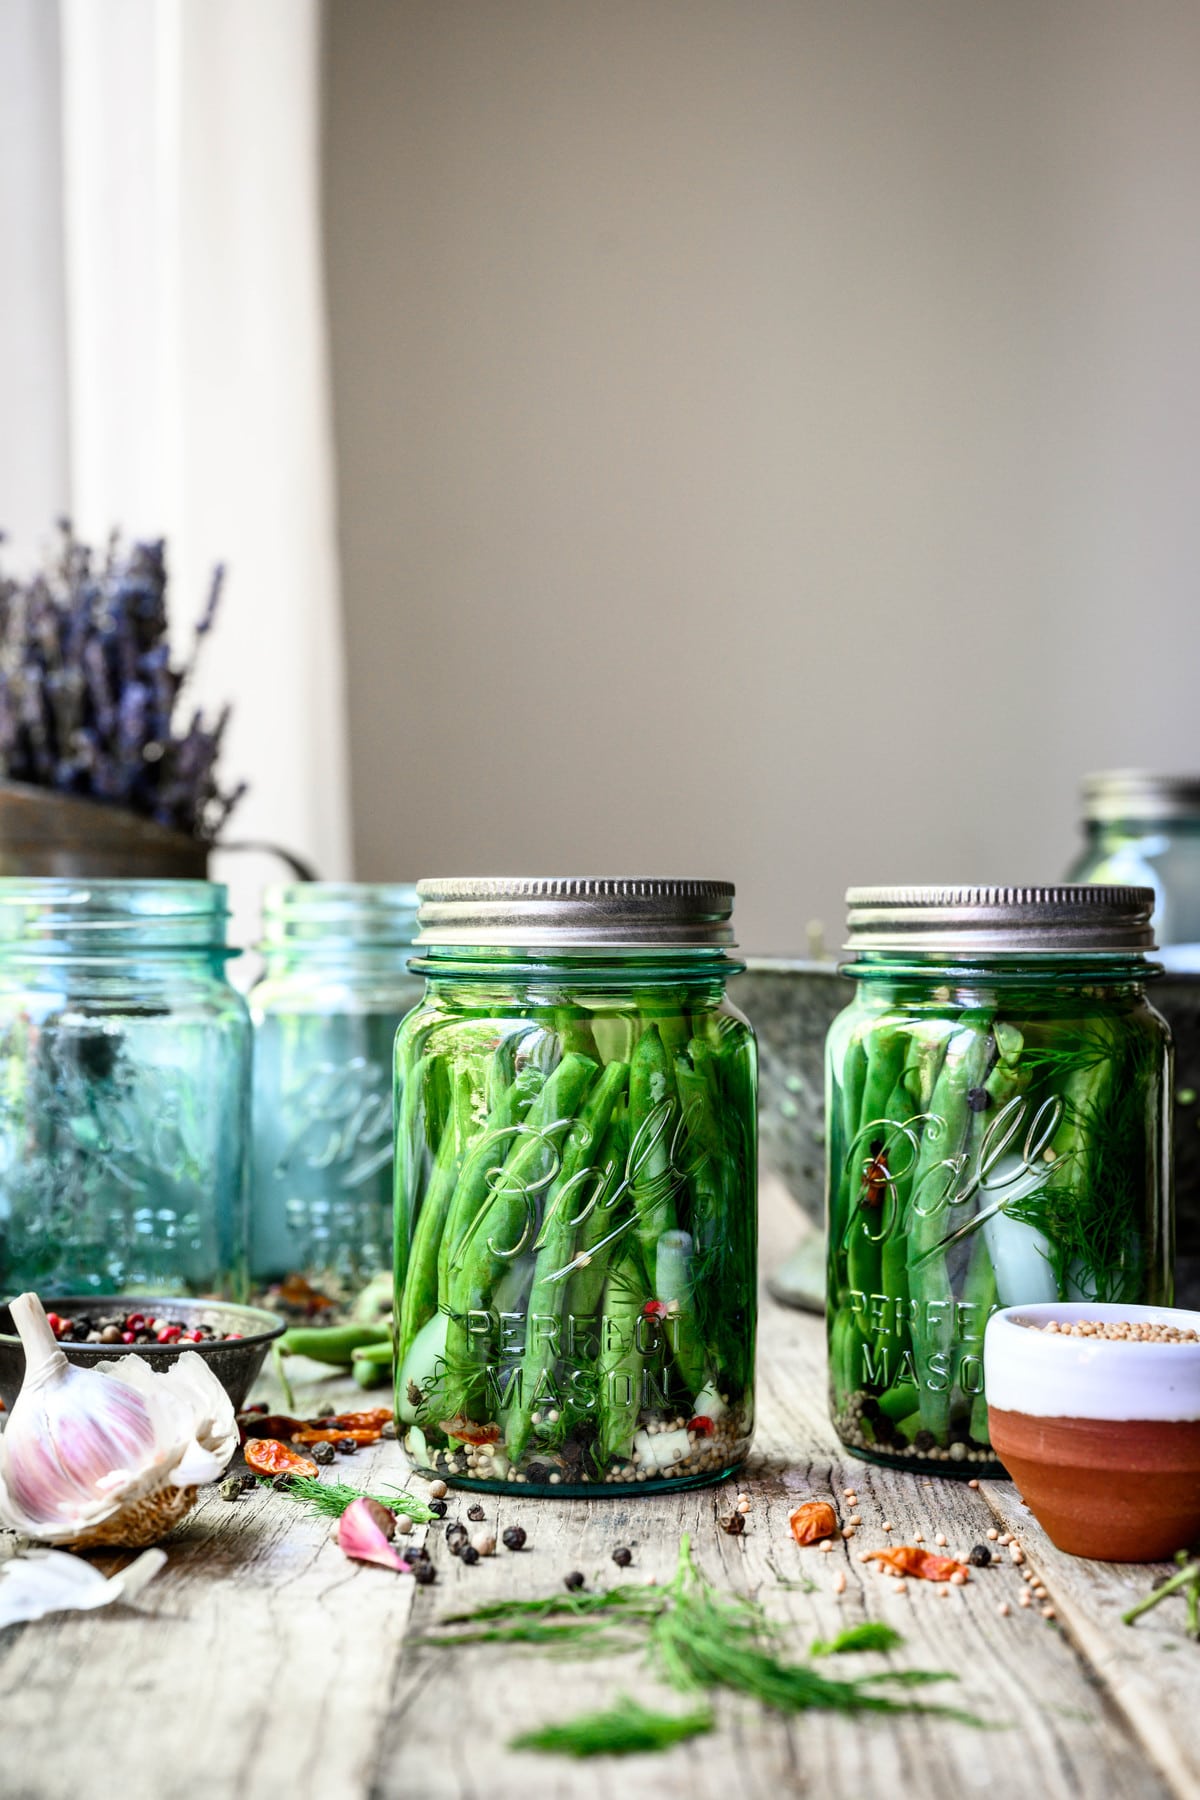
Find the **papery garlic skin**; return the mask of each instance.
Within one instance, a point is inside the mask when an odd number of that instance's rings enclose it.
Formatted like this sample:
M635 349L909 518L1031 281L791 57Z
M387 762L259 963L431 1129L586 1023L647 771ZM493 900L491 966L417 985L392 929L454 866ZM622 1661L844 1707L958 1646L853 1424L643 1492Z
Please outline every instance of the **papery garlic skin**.
M26 1350L26 1376L0 1441L0 1522L43 1544L142 1546L162 1537L194 1504L198 1486L217 1479L238 1447L238 1432L231 1401L197 1352L185 1352L166 1372L155 1372L140 1357L127 1356L87 1369L71 1365L55 1339L37 1297L27 1293L13 1302L10 1310Z

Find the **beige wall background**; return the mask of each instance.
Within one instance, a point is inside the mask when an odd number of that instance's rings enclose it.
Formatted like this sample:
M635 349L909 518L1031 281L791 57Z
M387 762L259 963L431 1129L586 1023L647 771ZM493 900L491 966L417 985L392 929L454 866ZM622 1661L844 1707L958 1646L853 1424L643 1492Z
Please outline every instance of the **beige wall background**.
M959 0L327 0L326 212L358 873L699 873L735 878L744 946L796 951L815 915L838 943L848 881L1031 881L1059 876L1075 845L1075 783L1092 766L1200 766L1196 724L1200 491L1200 8L1191 0L1021 0L965 5Z

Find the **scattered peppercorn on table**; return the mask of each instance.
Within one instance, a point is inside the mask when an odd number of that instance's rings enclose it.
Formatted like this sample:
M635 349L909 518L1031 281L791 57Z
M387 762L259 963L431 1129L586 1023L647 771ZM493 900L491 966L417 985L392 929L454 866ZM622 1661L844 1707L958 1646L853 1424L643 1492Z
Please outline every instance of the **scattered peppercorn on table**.
M884 1794L950 1800L985 1788L992 1800L1079 1794L1146 1800L1200 1792L1200 1646L1185 1638L1186 1608L1172 1599L1126 1627L1120 1615L1149 1590L1161 1570L1076 1561L1053 1550L1006 1482L966 1483L857 1462L841 1453L828 1420L822 1324L764 1299L760 1333L757 1444L745 1472L717 1488L568 1500L448 1491L445 1518L405 1533L403 1545L426 1544L436 1576L431 1582L345 1559L330 1519L265 1486L227 1502L214 1487L166 1543L170 1562L133 1609L64 1615L0 1633L0 1789L9 1800L121 1796L123 1800L279 1800L526 1800L532 1792L575 1800L644 1791L699 1800L802 1792L858 1800ZM671 1581L685 1532L707 1580L762 1603L795 1659L868 1619L892 1626L905 1640L898 1649L824 1658L812 1666L842 1679L896 1669L951 1670L958 1682L879 1691L955 1708L991 1723L991 1731L935 1714L768 1713L755 1700L716 1694L713 1729L656 1753L580 1760L508 1747L518 1735L608 1708L624 1693L648 1708L683 1716L700 1703L654 1685L637 1653L579 1660L537 1645L421 1643L438 1620L490 1602L566 1593L569 1575L592 1594L625 1582ZM320 1475L377 1492L410 1479L401 1447L391 1440L363 1448ZM795 1213L771 1190L763 1194L763 1260L770 1268L794 1237ZM310 1365L298 1377L302 1407L362 1405L359 1391ZM832 1505L837 1533L801 1546L788 1523L803 1504ZM449 1554L447 1528L497 1546L475 1560ZM966 1564L965 1579L919 1579L926 1557ZM431 1483L413 1475L411 1491L430 1499ZM804 1513L798 1536L824 1514Z

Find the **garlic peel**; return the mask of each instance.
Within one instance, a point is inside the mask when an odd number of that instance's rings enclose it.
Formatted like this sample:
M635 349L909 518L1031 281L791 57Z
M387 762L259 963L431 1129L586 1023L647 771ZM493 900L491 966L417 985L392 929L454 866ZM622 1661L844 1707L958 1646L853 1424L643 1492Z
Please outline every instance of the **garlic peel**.
M167 1561L164 1550L148 1549L124 1570L109 1578L80 1558L56 1550L30 1549L0 1563L0 1627L35 1620L51 1613L72 1610L93 1610L120 1601L130 1604Z
M352 1502L341 1515L337 1532L337 1541L344 1554L355 1560L377 1563L403 1573L410 1573L412 1564L395 1550L389 1539L395 1529L395 1517L391 1516L391 1530L386 1532L378 1516L388 1510L366 1496Z
M0 1521L43 1543L140 1545L155 1542L191 1508L199 1486L215 1479L230 1461L239 1441L233 1406L200 1355L187 1351L161 1374L133 1355L85 1368L70 1365L57 1344L35 1295L22 1295L10 1308L26 1349L27 1374L0 1442Z

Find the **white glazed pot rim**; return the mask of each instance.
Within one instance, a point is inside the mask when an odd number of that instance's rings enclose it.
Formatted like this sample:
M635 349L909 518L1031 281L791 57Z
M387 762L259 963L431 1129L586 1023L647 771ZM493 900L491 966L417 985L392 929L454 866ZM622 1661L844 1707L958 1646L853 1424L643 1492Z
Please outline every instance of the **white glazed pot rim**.
M1200 1343L1143 1343L1052 1334L1028 1329L1055 1321L1066 1324L1084 1321L1168 1324L1200 1333L1200 1312L1162 1306L1091 1302L1054 1302L1007 1307L989 1318L984 1341L985 1389L992 1409L1040 1417L1161 1422L1200 1421Z

